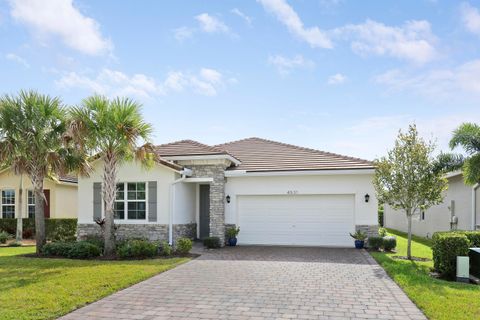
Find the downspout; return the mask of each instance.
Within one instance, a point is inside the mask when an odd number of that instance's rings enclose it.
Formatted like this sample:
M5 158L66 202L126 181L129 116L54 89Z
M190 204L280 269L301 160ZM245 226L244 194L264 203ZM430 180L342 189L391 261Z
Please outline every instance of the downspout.
M169 243L171 245L173 245L173 214L175 207L175 185L185 180L186 178L186 172L187 171L183 170L180 172L182 177L172 182L170 186L170 198L169 227L168 231Z
M476 208L477 205L476 200L476 190L480 187L480 183L476 183L472 188L472 230L476 230L476 223L477 225L476 218L476 213L477 215Z

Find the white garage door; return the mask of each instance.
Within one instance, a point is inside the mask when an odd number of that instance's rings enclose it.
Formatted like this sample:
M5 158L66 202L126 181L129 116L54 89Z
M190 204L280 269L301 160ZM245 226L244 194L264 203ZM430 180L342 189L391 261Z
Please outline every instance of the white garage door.
M238 239L240 244L294 245L323 246L352 246L353 242L348 233L354 231L354 195L256 195L254 196L238 196L238 205L240 233Z

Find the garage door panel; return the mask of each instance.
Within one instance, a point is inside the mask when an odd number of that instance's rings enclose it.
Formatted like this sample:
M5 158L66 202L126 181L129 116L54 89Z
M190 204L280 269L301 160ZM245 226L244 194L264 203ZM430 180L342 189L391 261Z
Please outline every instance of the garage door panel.
M290 245L351 246L352 242L348 233L354 230L354 195L295 195L289 196L277 195L269 196L242 196L238 197L239 224L241 231L239 237L239 244L267 244Z

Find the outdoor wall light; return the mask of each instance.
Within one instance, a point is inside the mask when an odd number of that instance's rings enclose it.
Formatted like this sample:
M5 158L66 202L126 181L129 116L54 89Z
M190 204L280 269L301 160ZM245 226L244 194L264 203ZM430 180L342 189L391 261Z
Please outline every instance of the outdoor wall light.
M365 202L368 203L370 198L370 196L368 193L364 196L365 198Z
M226 197L226 202L229 203L230 203L231 198L228 194Z

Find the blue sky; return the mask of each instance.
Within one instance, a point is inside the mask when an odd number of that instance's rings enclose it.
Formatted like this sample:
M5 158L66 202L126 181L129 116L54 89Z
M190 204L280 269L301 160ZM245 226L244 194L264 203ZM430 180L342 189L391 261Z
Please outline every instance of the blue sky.
M464 121L480 122L480 1L344 1L340 0L164 1L10 0L0 2L0 93L14 93L23 88L31 88L53 95L61 96L66 104L77 104L85 97L96 92L109 96L128 95L142 103L144 116L155 128L154 142L159 143L189 138L212 144L254 136L370 159L383 155L392 145L398 131L415 122L424 137L436 140L439 148L445 150L452 130Z

